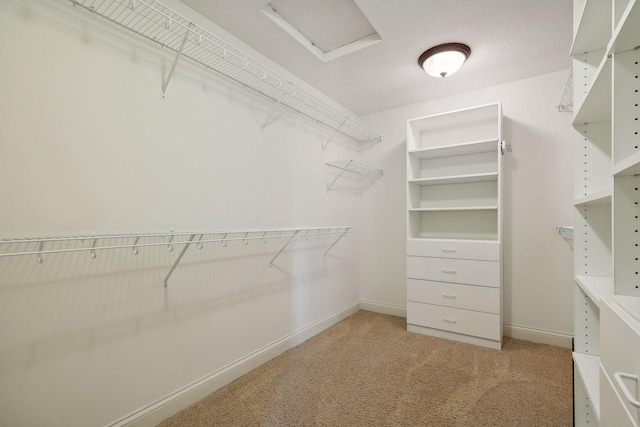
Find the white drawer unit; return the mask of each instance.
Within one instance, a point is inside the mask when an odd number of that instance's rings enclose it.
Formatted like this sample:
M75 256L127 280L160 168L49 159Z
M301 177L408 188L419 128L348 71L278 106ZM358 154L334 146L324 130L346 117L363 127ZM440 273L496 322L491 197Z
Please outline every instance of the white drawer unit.
M500 340L501 330L498 320L500 316L496 314L447 307L408 301L407 306L407 322L411 324L463 334L493 340Z
M414 256L449 258L476 260L485 260L500 261L500 243L493 241L446 240L432 239L434 240L420 239L408 239L407 244L407 255Z
M472 286L452 283L438 282L423 280L407 279L407 297L408 301L418 302L477 311L482 311L495 314L500 314L500 290L494 287Z
M407 256L407 277L410 279L420 279L436 281L494 287L498 288L500 285L500 263L493 261L465 260L460 259Z
M407 120L407 322L409 331L499 349L502 342L502 163L502 112L500 102L489 104Z

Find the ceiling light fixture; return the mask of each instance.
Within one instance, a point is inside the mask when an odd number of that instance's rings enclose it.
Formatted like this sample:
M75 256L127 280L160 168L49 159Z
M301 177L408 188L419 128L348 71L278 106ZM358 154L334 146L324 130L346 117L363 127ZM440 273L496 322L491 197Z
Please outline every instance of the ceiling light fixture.
M471 49L467 45L459 43L447 43L430 48L421 55L418 60L418 64L430 75L434 77L445 77L453 74L460 69L463 64L470 55Z

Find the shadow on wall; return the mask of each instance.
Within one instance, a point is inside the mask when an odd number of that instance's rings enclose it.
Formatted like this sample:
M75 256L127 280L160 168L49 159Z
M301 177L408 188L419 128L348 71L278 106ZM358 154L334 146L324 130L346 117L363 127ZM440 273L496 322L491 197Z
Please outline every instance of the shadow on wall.
M244 245L240 242L230 242L226 248L216 244L204 244L202 249L190 248L170 280L167 287L163 287L163 280L174 261L180 248L170 252L165 246L142 248L135 257L130 250L120 249L102 251L93 259L88 252L48 254L39 265L35 255L0 258L0 343L0 371L13 368L22 369L69 355L74 352L96 349L105 344L111 345L126 337L150 335L155 330L194 316L202 316L222 308L235 307L295 288L321 282L330 273L345 272L352 268L348 260L333 256L322 257L328 245L321 241L300 242L283 253L271 267L269 262L280 248L278 242Z

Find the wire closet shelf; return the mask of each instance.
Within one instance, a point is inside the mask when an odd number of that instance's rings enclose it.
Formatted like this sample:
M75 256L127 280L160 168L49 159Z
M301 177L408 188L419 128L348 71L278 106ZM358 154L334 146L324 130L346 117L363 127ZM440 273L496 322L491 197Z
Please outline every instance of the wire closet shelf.
M561 237L562 237L568 242L572 245L573 244L574 232L574 227L570 226L560 226L556 227Z
M371 175L376 178L380 177L384 174L384 170L379 169L363 163L352 160L342 160L340 161L326 162L325 165L331 167L336 168L340 170L336 177L334 179L327 187L329 191L335 183L345 172L349 172L354 173L360 175Z
M316 97L234 46L207 31L158 1L152 0L69 0L75 5L80 6L100 16L164 47L174 51L177 55L168 78L163 85L163 94L178 58L182 55L202 65L206 68L221 74L276 101L271 114L262 127L264 129L279 104L285 105L310 118L334 130L334 136L339 133L359 142L376 142L382 140L381 136L349 116Z
M196 244L198 249L202 249L205 243L218 243L225 247L230 243L238 242L246 246L253 241L265 243L269 240L276 240L284 243L280 249L270 261L271 266L289 244L297 239L305 239L334 238L333 242L324 252L325 256L338 242L342 238L354 230L349 226L330 227L248 230L183 232L128 234L96 235L45 237L19 238L10 238L0 239L0 258L20 256L35 256L38 263L42 264L47 254L89 252L92 258L96 258L98 251L118 249L130 249L133 255L137 255L142 248L165 246L168 251L172 252L175 246L182 247L180 252L164 280L165 287L171 275L192 243Z

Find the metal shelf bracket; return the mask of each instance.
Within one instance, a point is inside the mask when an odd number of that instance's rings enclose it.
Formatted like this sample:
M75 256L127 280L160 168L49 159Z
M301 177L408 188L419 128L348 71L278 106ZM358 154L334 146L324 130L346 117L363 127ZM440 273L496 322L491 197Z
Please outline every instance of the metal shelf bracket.
M179 59L184 49L189 34L191 30L192 25L190 24L185 30L184 36L182 42L177 52L168 75L164 82L162 88L162 96L164 99L167 88L172 77ZM171 26L171 19L169 18L166 25L168 25L168 30Z

